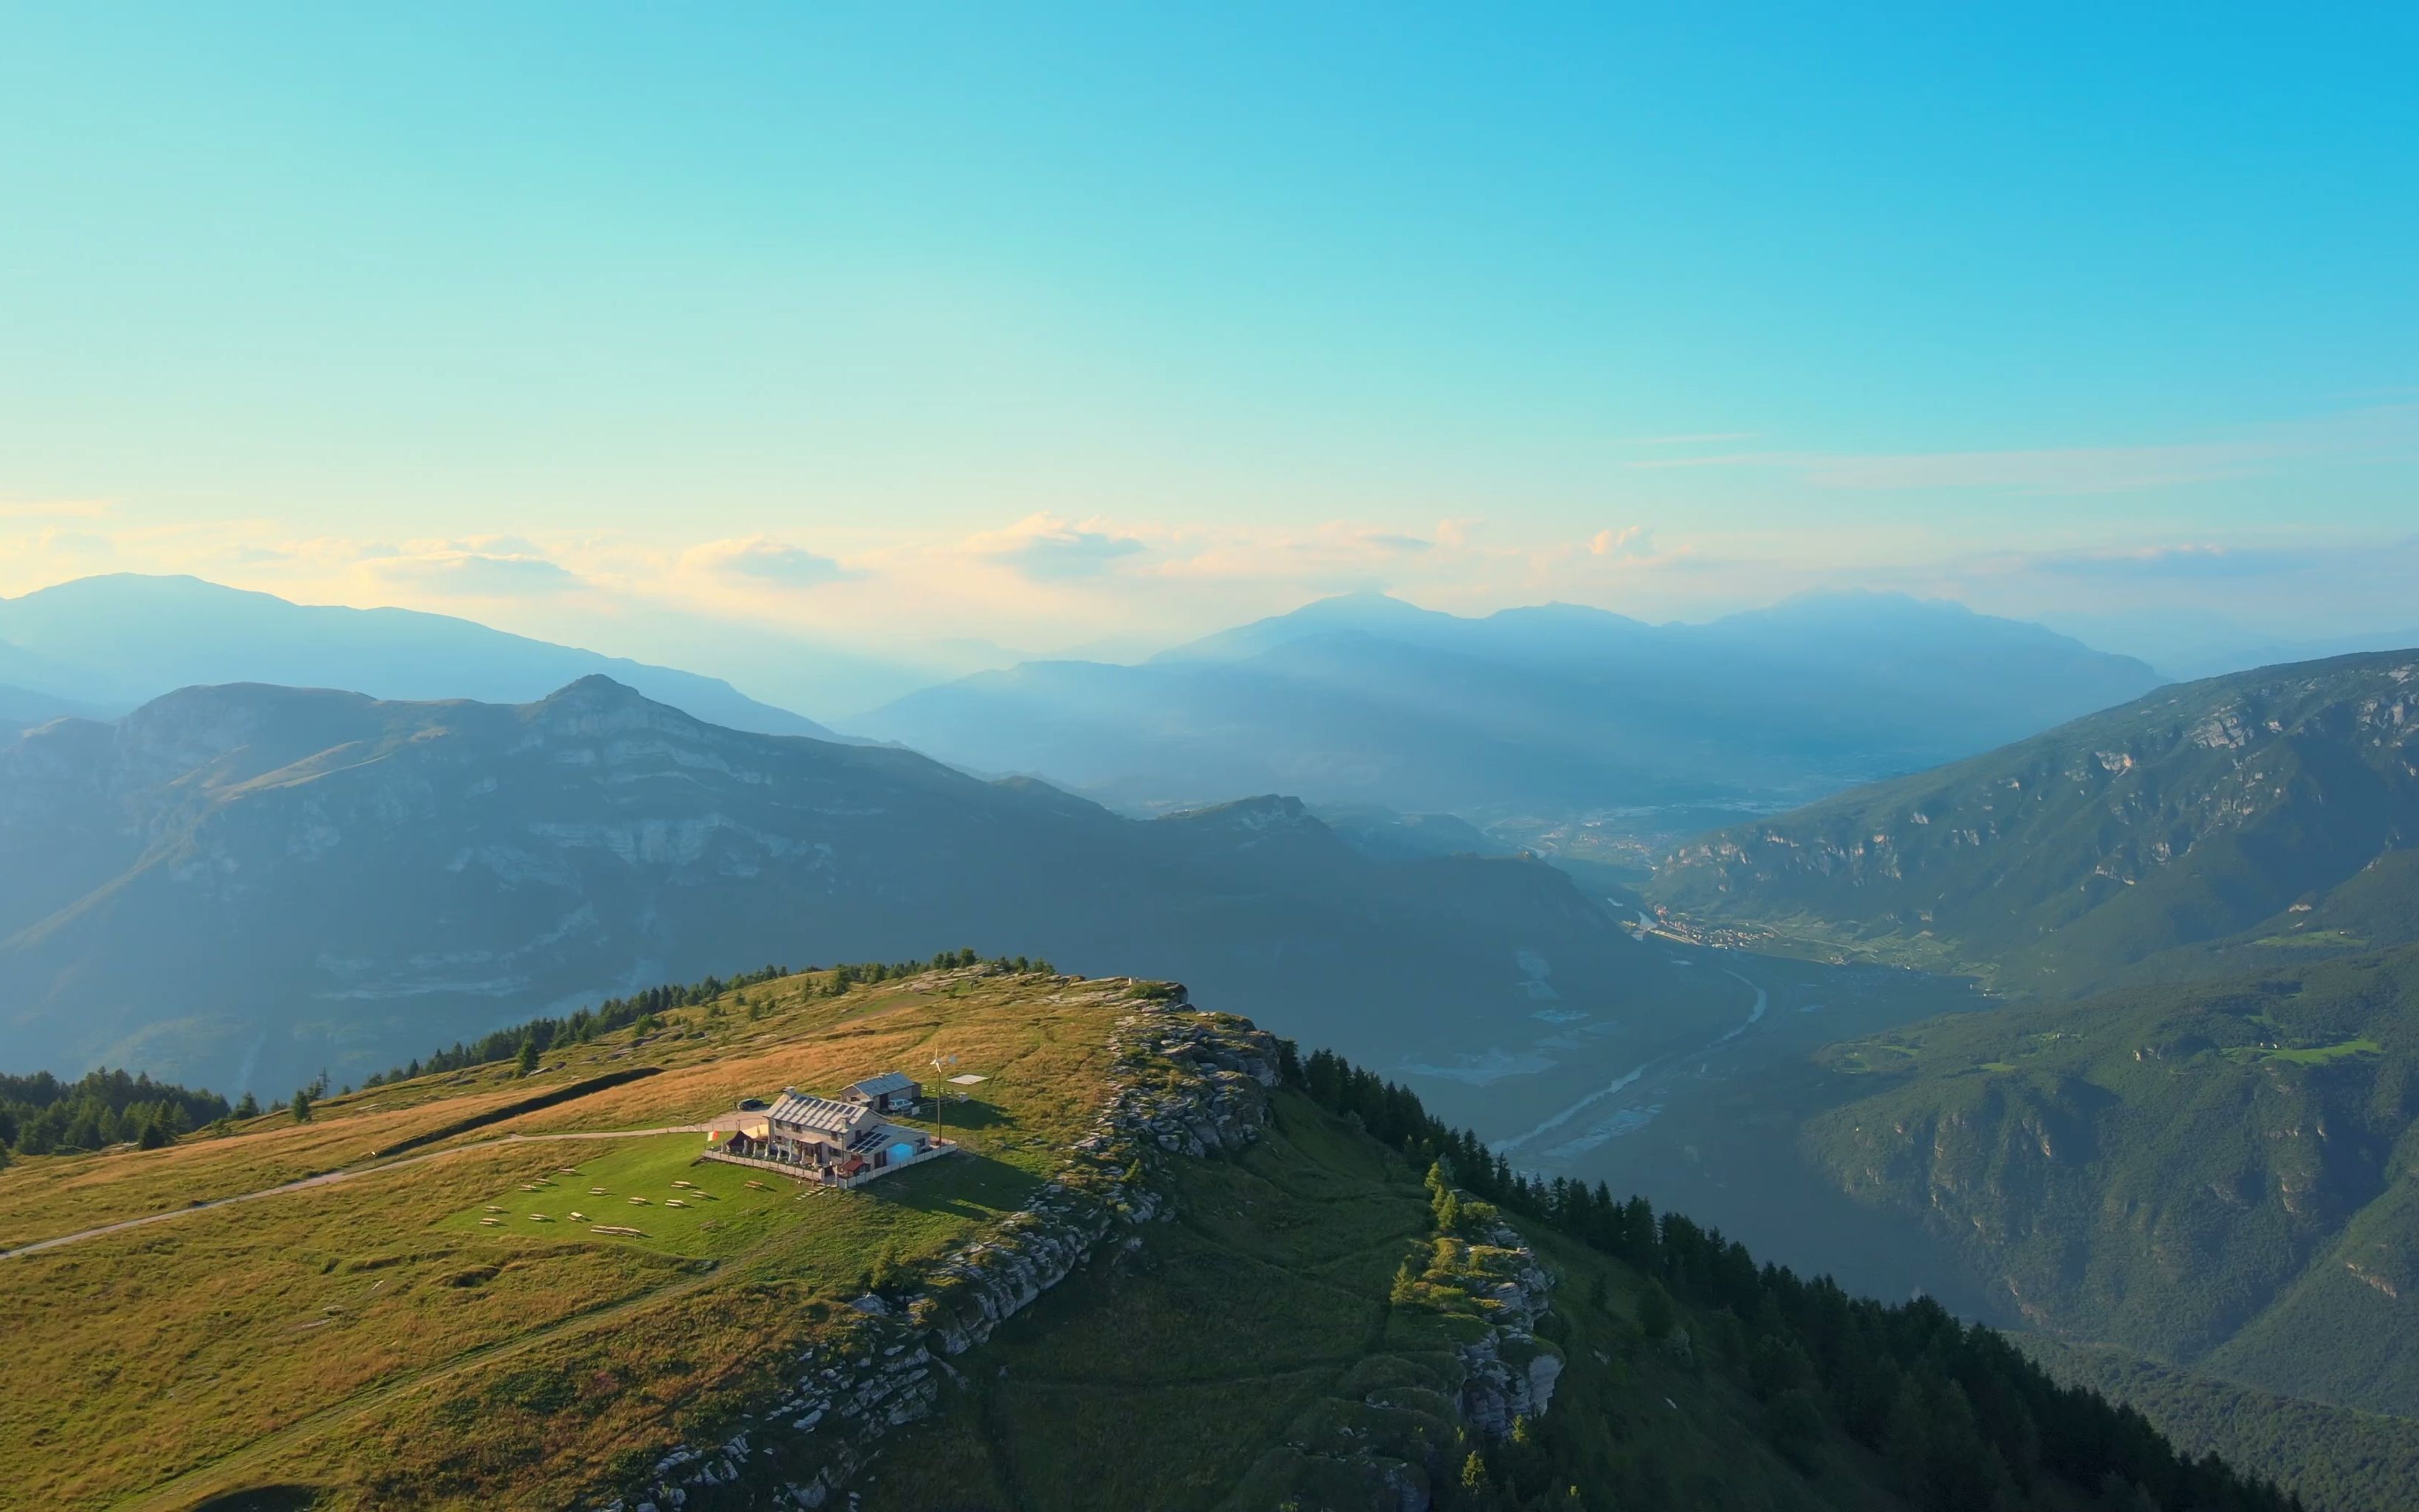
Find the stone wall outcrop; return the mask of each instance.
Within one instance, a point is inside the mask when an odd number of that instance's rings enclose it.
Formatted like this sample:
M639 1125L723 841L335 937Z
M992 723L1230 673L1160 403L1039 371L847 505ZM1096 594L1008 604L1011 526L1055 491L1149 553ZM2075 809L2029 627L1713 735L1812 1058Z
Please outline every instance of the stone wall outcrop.
M1460 1392L1460 1409L1471 1425L1492 1439L1508 1436L1517 1418L1541 1416L1548 1408L1564 1364L1558 1352L1536 1338L1534 1322L1548 1311L1553 1279L1518 1234L1507 1226L1498 1226L1489 1241L1510 1257L1503 1275L1481 1295L1495 1305L1486 1335L1458 1350L1466 1372Z
M931 1413L955 1357L980 1344L1121 1232L1129 1248L1141 1242L1132 1229L1173 1215L1163 1178L1171 1159L1242 1149L1257 1139L1268 1119L1267 1094L1279 1081L1275 1039L1239 1017L1198 1012L1177 987L1136 1003L1115 1026L1110 1096L1062 1167L1025 1207L935 1260L917 1267L915 1290L890 1297L869 1294L851 1303L858 1315L842 1340L809 1350L782 1373L781 1390L740 1431L718 1443L680 1447L654 1464L645 1488L606 1504L601 1512L642 1512L767 1505L813 1509L826 1505L868 1462L887 1432Z

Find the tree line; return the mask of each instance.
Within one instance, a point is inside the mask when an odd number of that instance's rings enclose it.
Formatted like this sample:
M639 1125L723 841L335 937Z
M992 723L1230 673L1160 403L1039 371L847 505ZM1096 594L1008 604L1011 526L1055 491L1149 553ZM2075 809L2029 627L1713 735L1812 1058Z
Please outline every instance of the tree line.
M220 1132L263 1114L261 1102L249 1091L233 1106L221 1095L103 1068L69 1084L45 1071L25 1075L0 1074L0 1165L15 1155L90 1152L120 1147L156 1149L206 1126ZM693 982L661 984L559 1017L537 1017L370 1075L362 1086L369 1088L516 1058L526 1072L556 1046L579 1043L625 1027L654 1033L664 1015L681 1009L717 1004L723 997L784 978L825 972L814 965L796 970L770 964L728 979L713 975ZM1056 973L1047 960L1020 955L987 958L967 948L921 960L849 963L831 967L817 993L840 997L856 987L931 972L986 964L1009 972ZM280 1104L299 1122L311 1119L315 1104L330 1093L325 1072ZM761 1017L766 1007L762 1001L748 1007L750 1017Z
M177 1135L230 1117L233 1111L224 1097L103 1067L70 1084L45 1071L28 1075L0 1074L0 1149L26 1155L95 1151L126 1143L151 1149L172 1142Z
M1426 1112L1414 1093L1323 1049L1301 1059L1294 1044L1281 1041L1281 1071L1288 1083L1424 1166L1431 1165L1471 1197L1618 1258L1646 1278L1636 1317L1648 1339L1665 1339L1680 1325L1676 1304L1697 1310L1698 1338L1690 1342L1763 1402L1767 1431L1785 1458L1800 1459L1830 1427L1841 1431L1892 1465L1910 1502L1928 1512L2042 1505L2047 1480L2084 1489L2122 1512L2299 1512L2301 1502L2216 1458L2182 1456L2138 1413L2085 1388L2061 1386L1992 1328L1966 1325L1929 1298L1892 1305L1849 1295L1826 1275L1805 1280L1784 1267L1757 1263L1743 1244L1635 1196L1620 1200L1606 1186L1519 1173L1468 1129L1453 1129ZM1461 1218L1439 1197L1441 1227ZM1536 1436L1548 1448L1570 1441L1549 1432ZM1584 1466L1557 1465L1576 1482Z
M856 987L935 971L989 964L1006 971L1054 973L1055 969L1049 962L1025 956L983 958L972 949L938 952L927 960L843 964L828 968L813 965L794 969L774 964L727 979L712 975L694 982L663 984L578 1010L565 1017L538 1017L450 1047L370 1076L362 1085L374 1087L516 1058L525 1072L558 1045L581 1044L616 1030L634 1027L641 1034L655 1032L664 1015L682 1009L716 1004L723 997L792 976L829 974L818 991L824 996L840 996ZM761 1016L766 1004L750 1004L750 1017Z

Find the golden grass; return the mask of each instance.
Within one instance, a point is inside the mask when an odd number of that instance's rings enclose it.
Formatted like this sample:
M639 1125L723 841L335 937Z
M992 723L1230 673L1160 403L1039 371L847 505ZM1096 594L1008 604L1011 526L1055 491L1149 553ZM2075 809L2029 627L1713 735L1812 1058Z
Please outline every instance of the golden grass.
M834 1308L871 1265L932 1254L1022 1201L1103 1103L1117 990L984 978L935 992L898 983L824 999L804 980L749 991L778 1005L760 1022L727 1001L719 1018L690 1009L634 1052L626 1032L547 1058L566 1066L525 1082L491 1067L331 1100L309 1125L276 1115L252 1132L138 1154L30 1160L0 1175L0 1230L17 1242L255 1189L362 1159L372 1149L552 1085L634 1064L661 1064L661 1074L475 1132L426 1160L84 1241L0 1264L0 1304L13 1322L0 1363L0 1483L28 1505L187 1504L212 1491L286 1479L328 1487L334 1505L560 1504L569 1484L607 1475L615 1454L673 1442L700 1413L770 1379L763 1367L852 1314ZM970 1153L909 1169L853 1193L817 1192L740 1167L687 1165L701 1135L505 1142L504 1136L689 1124L789 1085L825 1092L881 1069L920 1070L942 1048L993 1079L950 1119Z

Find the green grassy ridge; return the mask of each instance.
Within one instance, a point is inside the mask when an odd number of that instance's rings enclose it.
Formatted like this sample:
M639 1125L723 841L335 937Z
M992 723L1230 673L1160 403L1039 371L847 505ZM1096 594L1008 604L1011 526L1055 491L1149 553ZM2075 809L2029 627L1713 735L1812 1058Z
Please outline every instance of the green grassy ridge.
M2398 1297L2419 1289L2419 1196L2404 1174L2419 1163L2419 949L2203 984L2129 989L2075 1005L1946 1019L1828 1052L1838 1103L1805 1119L1800 1149L1850 1196L1919 1223L2043 1328L2158 1358L2201 1365L2266 1389L2384 1412L2419 1414L2419 1342L2397 1313Z
M1887 1458L1889 1482L1915 1504L1942 1512L1973 1506L2057 1505L2080 1487L2142 1505L2197 1508L2289 1506L2290 1499L2211 1458L2182 1458L2136 1414L2088 1393L2059 1388L1991 1329L1964 1325L1927 1297L1894 1306L1849 1297L1826 1276L1806 1281L1673 1211L1657 1216L1641 1197L1618 1204L1605 1188L1518 1174L1466 1130L1454 1130L1425 1113L1415 1095L1321 1051L1302 1067L1307 1091L1416 1160L1432 1158L1532 1228L1541 1227L1645 1276L1633 1319L1647 1340L1670 1339L1675 1296L1705 1330L1690 1357L1718 1361L1765 1405L1765 1434L1802 1470L1813 1463L1826 1427Z
M941 1413L891 1441L877 1466L857 1483L869 1512L911 1512L937 1506L1009 1509L1134 1507L1243 1512L1278 1507L1393 1507L1384 1471L1395 1466L1446 1507L1691 1505L1802 1510L1900 1505L1879 1461L1840 1435L1827 1436L1805 1473L1767 1444L1760 1403L1720 1371L1646 1342L1629 1317L1645 1278L1584 1247L1548 1238L1539 1249L1563 1277L1548 1328L1567 1363L1552 1406L1520 1444L1484 1444L1458 1417L1459 1344L1486 1326L1478 1309L1449 1296L1449 1273L1423 1270L1435 1290L1416 1302L1389 1301L1395 1271L1432 1253L1428 1196L1413 1165L1299 1093L1283 1093L1267 1136L1237 1160L1189 1164L1175 1173L1176 1223L1151 1226L1139 1251L1102 1259L1058 1288L960 1363L966 1385L945 1396ZM1488 1471L1488 1492L1465 1496L1458 1473L1474 1449Z
M2402 651L2280 667L2174 687L1968 761L1841 795L1772 820L1733 827L1684 845L1664 859L1651 890L1658 902L1703 918L1760 922L1834 949L1985 974L2003 990L2067 995L2125 978L2160 979L2256 967L2328 950L2394 946L2419 937L2419 779L2411 756L2419 721L2419 654ZM2336 933L2342 947L2307 943Z
M2013 1336L2017 1345L2057 1379L2128 1402L2187 1453L2216 1453L2229 1463L2273 1479L2315 1512L2392 1512L2408 1504L2411 1487L2419 1484L2419 1422L2262 1391L2224 1378L2169 1365L2106 1346L2083 1346L2024 1333Z
M1417 1470L1444 1508L1659 1506L2084 1508L2104 1479L2157 1507L2266 1512L2284 1504L2213 1465L2181 1461L2139 1421L2084 1393L2060 1393L1935 1306L1884 1307L1773 1270L1680 1216L1519 1179L1401 1089L1323 1054L1297 1062L1287 1045L1268 1137L1239 1156L1163 1162L1179 1215L1111 1245L957 1365L942 1414L890 1443L860 1487L872 1505L991 1507L1394 1505L1383 1460ZM482 1145L369 1179L76 1245L0 1271L24 1311L0 1404L0 1470L51 1504L178 1505L237 1487L307 1488L318 1505L549 1505L639 1476L666 1449L735 1432L808 1350L850 1351L866 1320L846 1304L885 1269L907 1275L1014 1205L1024 1184L1057 1169L1127 1066L1112 1057L1114 1024L1162 995L1149 985L968 970L831 997L817 978L765 984L761 1019L729 999L682 1010L642 1046L664 1072L532 1116L540 1131L655 1128L769 1085L828 1087L944 1042L989 1071L966 1156L906 1171L861 1192L754 1194L683 1165L676 1143ZM1465 1439L1455 1412L1459 1345L1487 1327L1486 1244L1441 1247L1423 1172L1442 1157L1475 1198L1499 1202L1562 1283L1536 1343L1567 1362L1554 1409L1502 1443ZM100 1163L83 1177L147 1190L163 1172L204 1180L262 1140L322 1147L353 1126L443 1124L455 1095L492 1098L512 1085L471 1072L333 1100L318 1120ZM675 1179L708 1188L678 1231L595 1237L563 1221L602 1184L619 1219L638 1194L655 1222ZM573 1074L640 1049L637 1027L567 1051ZM691 1489L691 1508L758 1504L764 1485ZM68 1452L107 1431L116 1452L99 1458Z
M2087 1391L2057 1388L1989 1330L1966 1329L1928 1302L1887 1308L1765 1266L1682 1217L1515 1176L1423 1112L1415 1096L1320 1055L1275 1100L1270 1134L1238 1159L1184 1165L1174 1173L1179 1222L1098 1261L964 1359L962 1384L936 1416L897 1440L858 1487L871 1509L1162 1506L1202 1509L1394 1507L1407 1492L1453 1509L1663 1507L2286 1507L2289 1501L2208 1460L2177 1457L2140 1418ZM1486 1325L1454 1273L1486 1253L1440 1242L1417 1172L1431 1157L1456 1162L1474 1184L1502 1196L1523 1236L1560 1280L1538 1338L1566 1363L1549 1411L1492 1443L1457 1420L1458 1345Z

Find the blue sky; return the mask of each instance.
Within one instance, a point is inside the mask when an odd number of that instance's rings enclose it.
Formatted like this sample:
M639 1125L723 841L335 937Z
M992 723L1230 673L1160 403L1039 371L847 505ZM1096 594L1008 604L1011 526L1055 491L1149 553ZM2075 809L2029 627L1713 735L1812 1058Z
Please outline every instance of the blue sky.
M100 570L181 570L316 600L436 607L641 656L718 644L729 628L875 647L973 637L1022 649L1162 641L1356 586L1467 611L1553 598L1692 618L1819 586L1899 588L2078 624L2122 614L2309 636L2419 621L2419 13L2409 8L1901 8L1338 7L226 7L21 8L0 37L0 594Z

